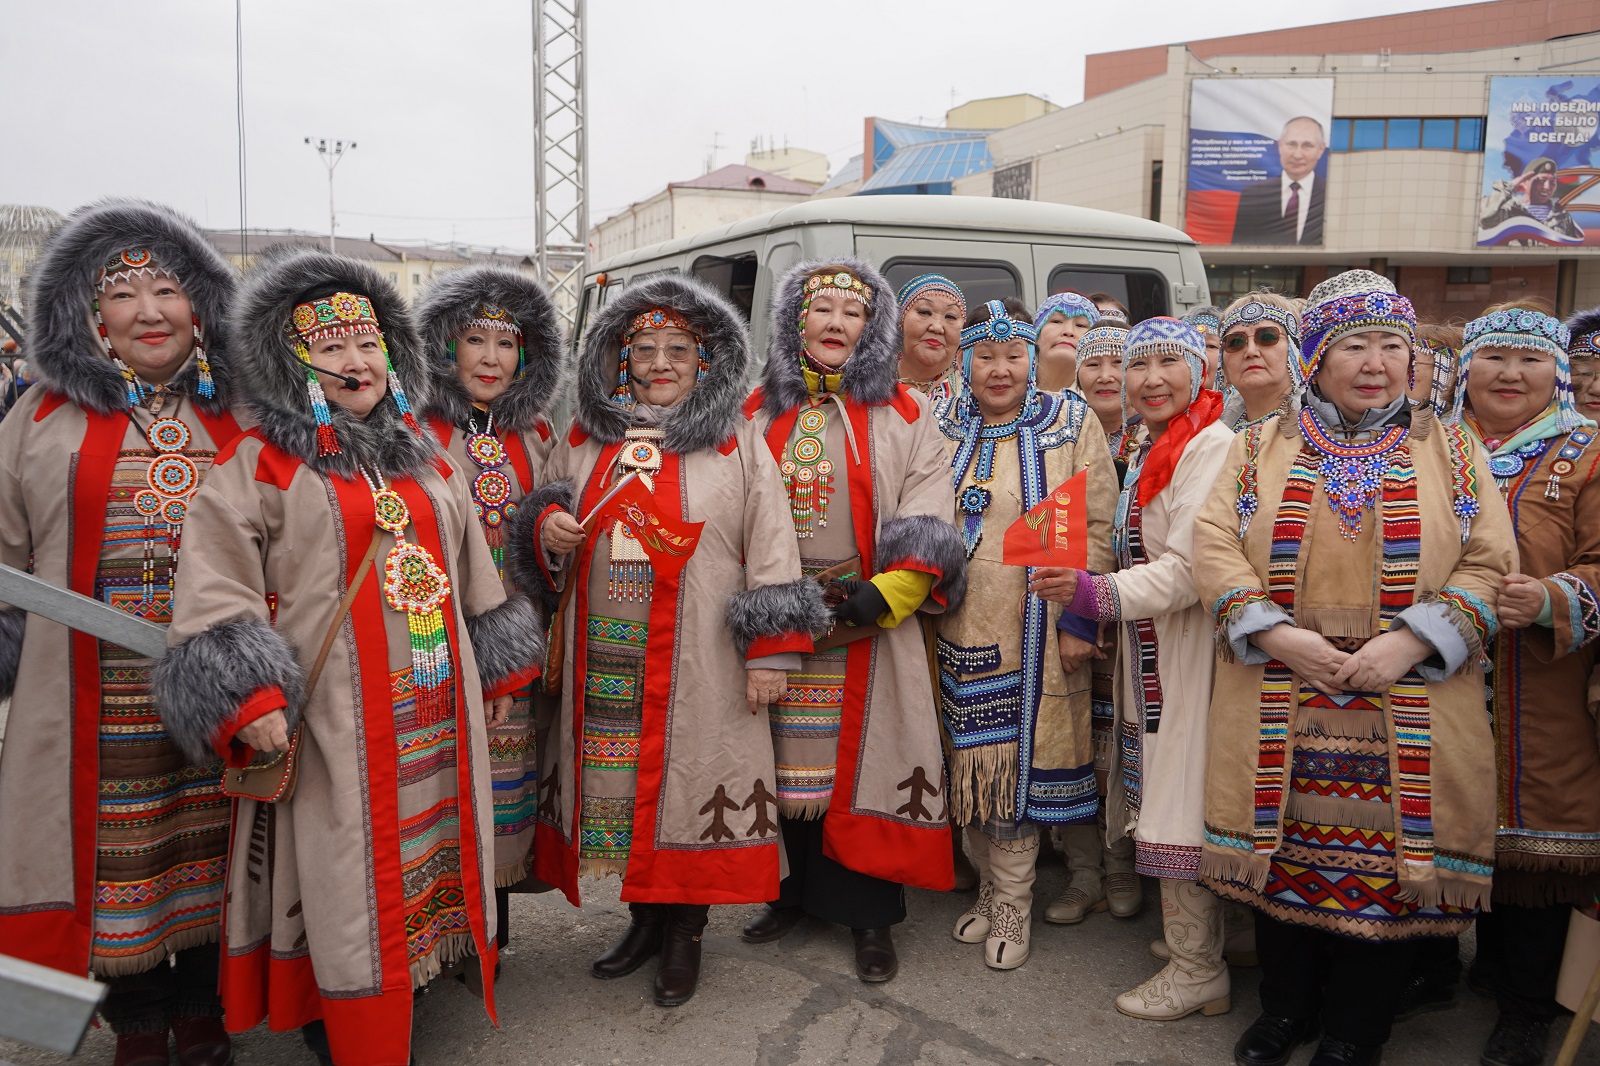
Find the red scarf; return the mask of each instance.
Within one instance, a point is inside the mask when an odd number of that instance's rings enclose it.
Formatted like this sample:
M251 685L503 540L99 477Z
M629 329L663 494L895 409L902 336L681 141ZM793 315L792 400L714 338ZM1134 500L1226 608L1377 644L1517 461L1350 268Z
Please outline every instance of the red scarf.
M1220 392L1203 389L1191 404L1167 423L1166 431L1153 443L1139 475L1137 502L1144 509L1154 497L1169 484L1187 444L1204 428L1219 419L1223 409L1224 399Z

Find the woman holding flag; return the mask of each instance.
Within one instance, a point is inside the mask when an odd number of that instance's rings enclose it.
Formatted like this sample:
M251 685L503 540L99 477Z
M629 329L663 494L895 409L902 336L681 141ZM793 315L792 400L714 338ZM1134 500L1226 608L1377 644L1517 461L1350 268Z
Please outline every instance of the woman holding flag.
M943 759L923 627L912 619L931 618L959 605L965 586L965 556L950 517L953 505L945 448L925 398L896 380L899 346L897 305L880 273L861 260L797 264L779 283L774 303L772 339L762 386L746 404L746 414L763 435L788 491L791 528L806 575L826 584L835 626L789 677L771 712L779 804L790 872L771 904L746 925L742 938L755 944L778 940L807 913L852 928L857 976L868 983L891 980L899 966L889 929L905 919L903 884L948 891L954 883L944 798Z
M969 567L970 593L960 608L939 618L938 641L942 717L951 740L949 818L967 828L968 844L982 879L976 903L958 919L952 935L965 943L984 943L986 964L999 970L1018 967L1028 958L1033 881L1041 827L1096 823L1097 802L1091 728L1089 661L1096 655L1096 624L1068 619L1027 587L1033 566L1047 560L1105 569L1111 566L1111 515L1117 479L1103 430L1085 402L1075 394L1039 392L1034 327L1023 305L992 300L972 313L961 337L964 390L939 406L941 426L953 454L954 514ZM1069 540L1064 558L1054 549Z
M612 297L590 326L577 364L574 427L549 455L546 484L526 497L510 532L512 577L524 589L563 597L548 664L563 677L555 772L541 780L533 871L578 904L578 874L621 875L632 922L621 941L593 963L599 979L624 977L661 952L653 993L660 1006L680 1005L695 993L709 905L764 902L778 895L780 857L773 744L764 711L829 621L818 583L803 578L782 482L760 434L741 415L750 352L737 311L705 283L679 274L645 278Z
M1193 325L1163 317L1146 320L1128 331L1123 356L1126 405L1142 418L1147 433L1132 461L1117 509L1115 575L1062 568L1035 572L1031 589L1081 619L1122 623L1116 700L1120 721L1117 756L1109 785L1108 818L1110 836L1134 835L1136 871L1160 879L1165 937L1171 959L1155 976L1116 999L1117 1010L1134 1017L1168 1021L1198 1011L1213 1015L1230 1009L1230 982L1222 951L1222 902L1196 883L1202 838L1207 716L1215 656L1208 614L1196 591L1191 569L1195 515L1211 493L1233 435L1219 423L1222 395L1206 389L1205 339Z

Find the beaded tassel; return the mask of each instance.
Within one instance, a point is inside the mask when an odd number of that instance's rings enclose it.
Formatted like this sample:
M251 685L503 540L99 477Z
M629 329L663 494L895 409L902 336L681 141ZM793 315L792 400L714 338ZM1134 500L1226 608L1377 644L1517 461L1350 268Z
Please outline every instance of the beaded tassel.
M194 348L196 353L198 374L197 391L202 398L211 399L215 397L215 386L203 340L200 323L197 315L192 315L192 327Z
M442 608L451 591L448 576L424 546L406 541L404 532L409 522L409 511L402 497L390 487L363 471L373 495L375 523L394 535L396 543L385 558L383 589L388 606L406 615L411 651L416 717L420 726L436 725L454 718L454 693L448 636Z
M307 369L306 374L308 392L317 426L317 450L319 457L341 454L326 396L314 371Z
M386 344L380 334L380 344L385 355L389 389L406 425L417 435L422 436L422 430L412 410L410 403L396 374Z

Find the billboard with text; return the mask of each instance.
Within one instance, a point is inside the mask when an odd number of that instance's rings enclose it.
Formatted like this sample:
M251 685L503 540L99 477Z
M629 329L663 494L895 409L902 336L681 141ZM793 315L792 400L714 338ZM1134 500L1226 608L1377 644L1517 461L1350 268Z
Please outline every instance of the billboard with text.
M1595 157L1600 150L1600 76L1493 76L1490 81L1476 242L1481 246L1600 246L1600 168Z

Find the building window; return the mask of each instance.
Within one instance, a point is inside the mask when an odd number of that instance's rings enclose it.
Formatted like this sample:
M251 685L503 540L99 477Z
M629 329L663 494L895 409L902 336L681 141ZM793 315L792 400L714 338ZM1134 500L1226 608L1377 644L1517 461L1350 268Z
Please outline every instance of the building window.
M412 278L412 283L414 287L421 285L422 277L420 273L413 273Z
M1450 285L1477 284L1488 284L1491 279L1491 268L1487 266L1447 266L1446 282Z
M1447 118L1430 118L1422 121L1422 129L1421 148L1433 150L1452 150L1456 147L1457 125L1456 120Z
M1386 147L1390 149L1418 149L1421 144L1421 120L1413 118L1394 118L1388 120L1387 129Z
M1485 121L1481 118L1461 118L1459 122L1459 128L1456 150L1476 152L1483 150L1484 129Z
M1252 291L1266 290L1293 297L1303 292L1303 268L1299 266L1259 266L1240 264L1208 264L1206 270L1211 302L1222 308L1234 299Z
M1154 160L1151 164L1151 192L1148 219L1159 222L1161 205L1163 177L1163 160Z
M702 255L694 260L690 271L692 275L707 282L734 303L747 323L750 319L756 285L758 267L755 253L751 252L735 256Z
M1482 151L1484 122L1481 117L1437 118L1392 117L1388 118L1335 118L1330 133L1330 150L1337 153L1378 150L1451 150L1473 152Z

